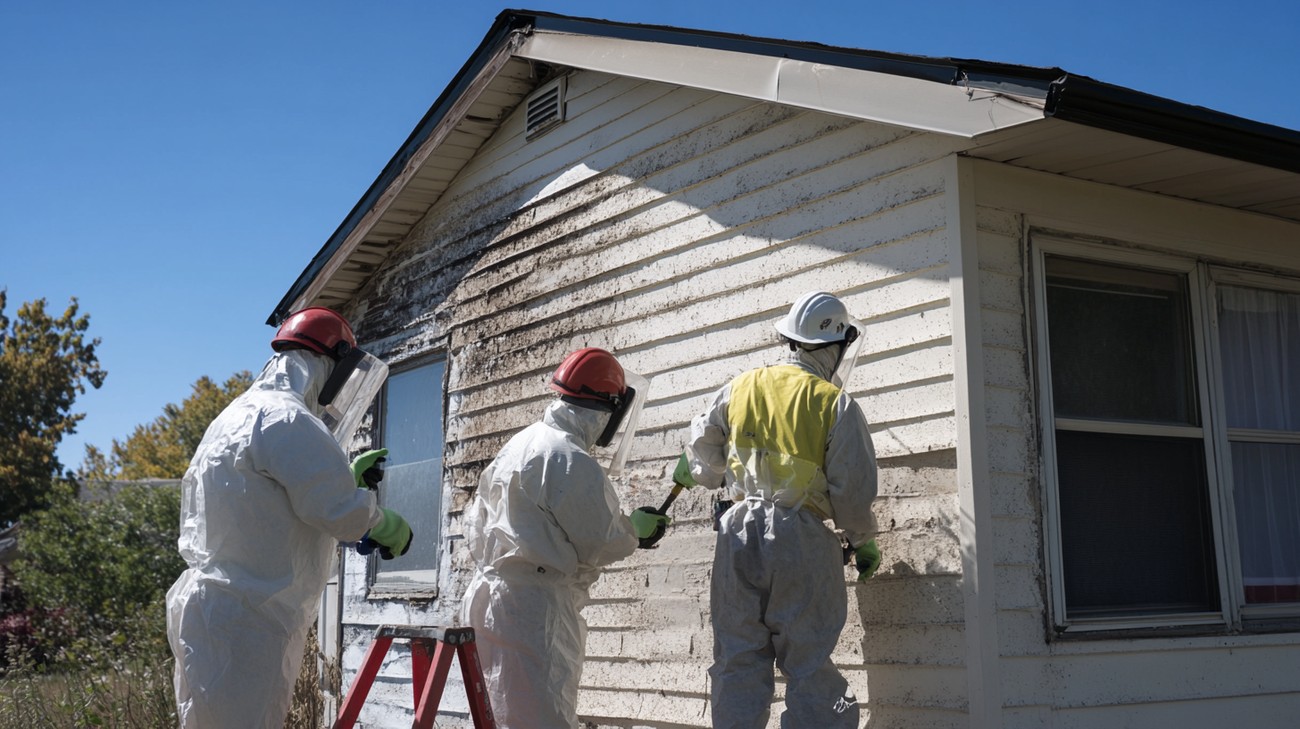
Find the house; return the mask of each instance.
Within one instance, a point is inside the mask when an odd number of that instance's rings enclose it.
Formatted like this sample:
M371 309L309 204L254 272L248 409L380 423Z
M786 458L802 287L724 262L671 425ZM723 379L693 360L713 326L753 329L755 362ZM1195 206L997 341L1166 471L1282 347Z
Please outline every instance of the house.
M459 522L480 470L510 435L536 419L550 396L546 378L567 351L603 346L653 382L619 494L627 508L661 502L690 420L713 390L739 372L780 357L770 327L799 293L820 287L840 294L866 326L864 348L848 387L871 421L880 465L883 568L864 586L845 573L852 611L837 656L874 727L1291 727L1300 713L1300 243L1300 134L1052 69L897 54L508 10L269 316L271 325L304 304L343 311L394 373L355 449L383 444L393 450L382 499L413 518L417 545L405 559L382 563L348 553L321 614L349 681L379 623L452 625L469 572ZM675 525L660 546L612 567L594 588L579 714L594 727L708 726L710 494L694 490L674 504ZM410 722L409 669L390 661L362 716L376 727ZM447 690L442 726L464 717L463 693Z

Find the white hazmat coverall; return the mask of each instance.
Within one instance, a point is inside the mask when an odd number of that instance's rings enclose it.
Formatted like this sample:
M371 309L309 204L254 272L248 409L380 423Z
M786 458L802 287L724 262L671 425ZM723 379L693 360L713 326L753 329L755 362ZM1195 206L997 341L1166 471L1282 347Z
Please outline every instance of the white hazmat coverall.
M556 400L549 405L542 419L511 438L481 476L478 491L466 516L466 544L478 566L462 603L462 622L475 628L477 646L497 725L503 729L570 729L575 725L577 692L585 653L586 624L580 613L601 567L631 555L638 543L629 518L623 514L612 484L588 451L607 423L610 414Z
M720 519L712 575L710 608L714 633L714 662L710 670L713 729L766 727L774 691L774 663L787 678L781 727L858 727L860 714L855 695L830 659L847 618L846 582L840 541L823 521L830 518L857 547L873 538L877 526L871 507L877 492L874 450L866 420L851 397L827 381L835 369L838 347L792 353L791 363L747 372L719 390L705 413L694 420L687 452L694 480L710 489L725 486L735 503Z
M188 566L166 595L168 636L176 661L175 684L180 725L184 729L281 728L287 715L315 605L326 582L338 541L356 541L382 518L373 492L357 488L345 454L317 414L316 397L334 365L329 359L300 349L273 355L247 392L235 399L209 426L183 479L179 549Z

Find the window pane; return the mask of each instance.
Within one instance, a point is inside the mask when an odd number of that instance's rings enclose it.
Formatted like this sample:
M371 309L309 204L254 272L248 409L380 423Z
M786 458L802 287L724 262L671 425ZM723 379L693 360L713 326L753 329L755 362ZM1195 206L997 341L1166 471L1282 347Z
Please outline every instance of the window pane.
M1228 427L1288 431L1300 431L1300 295L1254 289L1219 286L1219 343L1224 372L1224 389L1228 415Z
M1300 445L1234 442L1232 446L1235 508L1237 519L1242 572L1247 603L1300 602Z
M387 381L384 399L382 432L384 445L390 452L385 463L385 476L379 487L381 504L400 513L409 523L415 534L409 553L399 559L376 561L380 579L385 581L415 579L408 573L436 569L441 526L442 434L442 386L445 363L438 362L391 375Z
M1062 548L1067 618L1111 617L1213 611L1219 609L1212 531L1202 444L1198 439L1144 437L1057 430L1056 436Z
M1218 289L1219 307L1219 349L1223 365L1228 427L1289 433L1300 432L1300 336L1300 294L1221 285ZM1300 446L1292 444L1249 442L1230 433L1233 465L1233 492L1245 599L1248 604L1300 602Z
M1046 260L1049 343L1055 416L1066 417L1198 425L1186 276L1048 256Z

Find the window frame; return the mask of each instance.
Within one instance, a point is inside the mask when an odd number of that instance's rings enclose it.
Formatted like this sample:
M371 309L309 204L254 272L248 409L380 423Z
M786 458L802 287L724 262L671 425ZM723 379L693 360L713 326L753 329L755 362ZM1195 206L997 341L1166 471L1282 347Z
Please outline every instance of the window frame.
M1225 545L1236 544L1235 523L1231 521L1231 478L1222 472L1223 458L1215 458L1227 444L1216 430L1222 419L1222 392L1213 345L1218 342L1209 317L1215 311L1206 266L1191 258L1072 240L1055 234L1029 231L1030 290L1033 313L1031 325L1034 373L1036 378L1044 512L1043 517L1050 617L1058 636L1147 629L1221 630L1240 622L1237 606L1241 580L1239 563L1231 560ZM1057 429L1124 435L1143 435L1185 438L1199 436L1202 447L1214 553L1219 565L1216 573L1219 601L1218 611L1113 617L1067 618L1056 438ZM1059 256L1094 262L1179 274L1187 277L1188 309L1197 404L1200 413L1199 426L1169 425L1056 417L1053 398L1046 297L1046 257Z
M1300 444L1300 434L1289 436L1264 435L1273 431L1250 431L1228 428L1225 390L1221 383L1224 369L1218 344L1218 285L1232 286L1295 294L1300 294L1300 280L1277 275L1235 269L1220 265L1209 265L1208 270L1207 296L1214 340L1210 349L1214 370L1217 374L1214 406L1219 416L1215 419L1216 440L1221 456L1219 460L1220 480L1225 484L1223 496L1226 528L1232 537L1225 542L1228 563L1235 572L1233 600L1235 622L1290 620L1300 621L1300 606L1294 603L1272 604L1247 604L1244 597L1244 580L1241 575L1241 560L1232 476L1233 472L1232 449L1233 432L1244 434L1248 432L1257 434L1249 441L1291 444Z
M376 551L367 557L366 574L366 599L371 600L414 599L433 599L438 596L444 553L442 541L440 537L435 545L435 568L419 571L423 579L409 583L383 580L378 568L380 560ZM406 373L441 363L443 367L438 392L440 427L444 467L440 469L437 504L435 516L441 521L439 535L446 526L444 508L446 474L445 470L447 407L447 381L450 359L444 351L438 350L404 361L391 367L389 377ZM386 447L388 435L385 431L386 416L389 387L386 381L376 400L374 428L377 447Z

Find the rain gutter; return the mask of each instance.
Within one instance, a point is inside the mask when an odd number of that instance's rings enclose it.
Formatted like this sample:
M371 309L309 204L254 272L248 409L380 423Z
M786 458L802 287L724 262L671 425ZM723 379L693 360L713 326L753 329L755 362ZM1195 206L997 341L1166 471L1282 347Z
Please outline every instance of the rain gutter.
M1207 109L1096 81L1086 77L1066 74L1049 86L1044 116L1291 172L1300 172L1300 132Z

